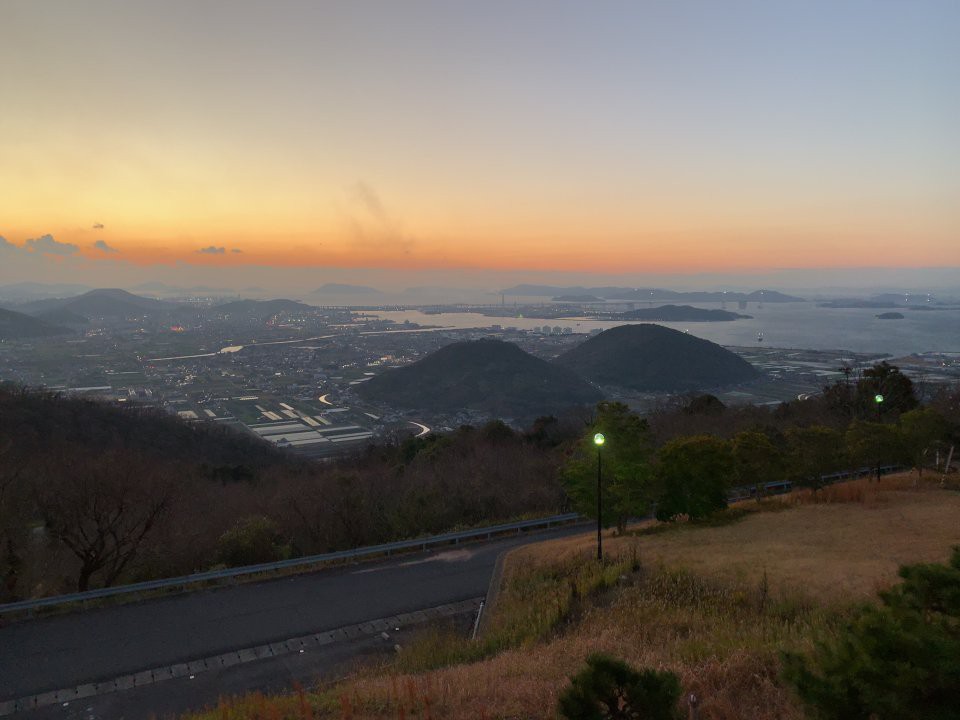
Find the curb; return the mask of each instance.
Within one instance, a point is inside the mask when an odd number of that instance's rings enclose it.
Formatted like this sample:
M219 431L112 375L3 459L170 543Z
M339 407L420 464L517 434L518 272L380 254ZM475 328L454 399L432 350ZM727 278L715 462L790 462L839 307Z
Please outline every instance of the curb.
M140 671L100 682L85 683L78 686L39 693L0 702L0 717L52 705L64 705L72 701L154 684L170 679L189 676L192 680L196 674L273 657L305 652L338 642L352 639L361 635L376 635L389 628L405 626L477 611L484 598L471 599L363 622L357 624L277 641L172 665Z
M509 550L505 550L498 554L490 581L488 587L481 617L477 629L476 637L479 638L483 637L489 628L490 619L495 611L502 584L506 558L509 553L516 548L512 548Z

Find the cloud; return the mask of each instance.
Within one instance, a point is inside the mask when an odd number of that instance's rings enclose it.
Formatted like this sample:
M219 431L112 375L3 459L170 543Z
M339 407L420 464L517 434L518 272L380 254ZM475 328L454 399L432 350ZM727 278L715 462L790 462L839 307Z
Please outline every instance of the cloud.
M94 244L95 248L102 251L106 253L117 253L120 251L110 246L103 240L97 240Z
M226 251L225 247L210 246L199 249L195 252L202 254L209 254L213 255L220 254L224 254Z
M62 243L55 240L52 235L47 234L38 238L26 240L24 248L31 252L37 252L52 255L73 255L79 251L79 247L71 243Z
M6 251L19 250L20 248L12 243L11 243L4 237L0 235L0 251Z
M104 225L101 223L95 223L92 227L93 229L98 230L104 229Z
M243 253L242 249L234 248L229 252L236 254L240 254Z
M359 181L351 188L350 199L353 205L357 207L359 212L348 216L356 244L363 247L379 249L397 249L408 255L416 243L415 239L404 232L401 222L388 211L376 190L365 182Z

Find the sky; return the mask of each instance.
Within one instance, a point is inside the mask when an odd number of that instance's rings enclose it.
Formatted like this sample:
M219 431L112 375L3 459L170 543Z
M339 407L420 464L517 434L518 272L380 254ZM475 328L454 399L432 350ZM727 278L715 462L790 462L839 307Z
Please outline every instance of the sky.
M1 0L0 25L0 281L91 279L232 278L251 284L259 277L360 278L485 278L750 276L776 270L960 268L960 4L954 0L795 1L778 0L508 1L143 1Z

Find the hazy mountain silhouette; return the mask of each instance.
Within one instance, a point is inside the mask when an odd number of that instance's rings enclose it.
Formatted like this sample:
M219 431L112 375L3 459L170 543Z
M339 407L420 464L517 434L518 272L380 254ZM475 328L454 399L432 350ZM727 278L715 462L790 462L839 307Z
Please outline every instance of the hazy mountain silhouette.
M296 313L311 312L317 310L314 306L287 299L258 300L246 299L226 303L212 307L209 311L216 314L231 315L240 315L252 318L266 318L282 313Z
M591 338L557 358L556 363L572 370L600 385L624 387L642 391L680 391L704 389L743 382L756 378L759 374L751 365L733 353L714 343L656 324L638 324L615 327Z
M504 295L538 296L589 295L611 300L643 302L671 300L689 302L705 302L742 301L775 303L784 302L800 302L804 299L776 291L764 289L748 293L740 292L705 291L675 291L658 288L590 287L576 286L572 287L522 284L501 291Z
M355 388L360 397L400 409L413 409L449 413L465 410L473 410L500 417L519 418L548 414L573 406L591 404L603 398L601 393L573 372L530 355L512 343L489 339L451 344L408 366L387 370Z
M51 324L30 315L10 310L0 309L0 339L20 339L52 336L72 333L69 329Z
M33 317L52 325L67 326L83 326L89 324L89 320L83 316L66 308L61 307L39 313Z
M373 287L357 285L336 283L327 283L314 290L312 294L327 294L334 295L338 294L342 295L349 294L380 294L380 291Z
M41 300L21 305L21 310L35 316L52 311L68 311L86 318L138 316L159 313L175 308L173 304L132 294L122 289L97 289L72 298Z

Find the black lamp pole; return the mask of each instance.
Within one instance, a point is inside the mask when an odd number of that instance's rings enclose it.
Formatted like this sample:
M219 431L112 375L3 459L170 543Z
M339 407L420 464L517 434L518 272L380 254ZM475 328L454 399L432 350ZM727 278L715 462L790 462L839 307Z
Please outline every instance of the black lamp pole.
M879 428L878 428L877 451L876 478L877 483L879 483L881 478L881 440ZM875 395L875 402L877 409L877 417L878 425L882 423L881 410L884 400L884 396L879 393Z
M598 468L597 477L597 558L598 562L602 562L603 557L602 550L602 486L601 482L602 464L602 459L601 448L605 441L605 437L601 432L594 435L594 441L597 447Z

